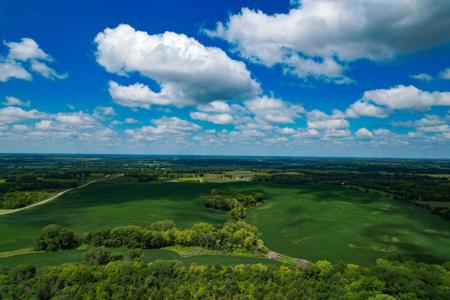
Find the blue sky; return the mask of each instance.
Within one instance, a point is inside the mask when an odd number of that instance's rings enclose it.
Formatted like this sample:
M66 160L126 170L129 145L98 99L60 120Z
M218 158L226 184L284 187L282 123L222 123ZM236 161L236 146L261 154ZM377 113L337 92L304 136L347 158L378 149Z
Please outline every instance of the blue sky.
M281 1L138 1L120 3L113 1L0 1L0 152L118 153L333 156L415 157L450 158L450 2L422 0L376 1L325 0Z

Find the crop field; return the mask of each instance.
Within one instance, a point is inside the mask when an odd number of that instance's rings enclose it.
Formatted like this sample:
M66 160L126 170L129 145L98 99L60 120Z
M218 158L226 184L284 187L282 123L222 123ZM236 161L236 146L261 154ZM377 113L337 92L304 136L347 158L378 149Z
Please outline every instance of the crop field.
M212 187L208 185L175 183L151 184L125 183L119 179L93 184L81 189L72 191L49 203L16 213L0 216L0 252L32 246L35 239L43 226L50 224L56 224L70 228L80 234L106 226L133 225L148 226L151 222L166 219L172 219L181 227L187 227L195 223L204 222L216 224L225 222L228 218L228 214L204 208L197 200L203 193L207 193Z
M79 234L106 226L131 225L146 226L155 220L172 219L182 228L200 222L218 224L226 221L229 217L227 213L205 208L199 202L199 198L217 186L246 190L264 190L268 195L268 201L248 210L248 222L256 226L262 234L262 238L270 249L289 256L307 259L312 261L323 259L368 265L373 264L376 258L384 256L390 252L396 251L417 259L436 262L450 259L450 234L447 221L418 208L382 197L339 187L318 186L300 187L249 182L220 184L178 183L138 183L120 178L114 180L93 184L81 189L72 191L49 203L13 214L0 216L0 252L31 247L42 227L48 224L58 224L72 229ZM40 253L26 254L0 259L0 264L11 264L18 261L64 261L78 260L81 254L77 252L66 252L52 257L52 253ZM243 262L258 258L234 258L211 255L182 257L183 261L211 263ZM166 258L163 250L154 254Z
M265 189L270 194L269 201L249 211L248 222L258 227L267 246L272 249L290 256L299 257L314 261L324 258L333 262L343 261L366 265L373 264L377 258L382 257L390 252L395 251L420 261L439 262L450 260L450 230L446 220L413 206L379 196L337 187L318 186L314 187L294 188L286 186L272 186Z

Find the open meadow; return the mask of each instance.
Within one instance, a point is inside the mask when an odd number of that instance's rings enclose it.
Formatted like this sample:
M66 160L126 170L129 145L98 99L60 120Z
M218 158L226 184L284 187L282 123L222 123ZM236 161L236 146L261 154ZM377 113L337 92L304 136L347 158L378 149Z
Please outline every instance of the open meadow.
M57 224L71 229L80 234L106 226L133 225L147 226L152 222L165 219L173 219L179 227L186 227L199 222L218 224L225 222L229 217L227 213L203 207L198 199L216 187L225 187L236 190L259 190L269 194L265 203L249 209L247 221L258 228L266 245L272 250L286 255L314 261L324 259L334 262L341 261L366 265L374 264L376 259L395 252L423 261L440 262L450 259L450 234L447 221L413 206L379 196L339 187L321 186L298 187L250 182L214 184L210 183L137 183L134 179L118 178L113 180L96 183L70 192L51 202L12 214L0 216L0 253L31 247L43 226L50 224ZM81 256L79 251L52 257L52 253L23 254L0 259L0 266L32 261L70 261ZM208 256L182 259L185 261L211 260ZM224 262L233 258L228 257L217 261ZM150 258L158 258L158 250ZM249 258L238 258L244 262Z

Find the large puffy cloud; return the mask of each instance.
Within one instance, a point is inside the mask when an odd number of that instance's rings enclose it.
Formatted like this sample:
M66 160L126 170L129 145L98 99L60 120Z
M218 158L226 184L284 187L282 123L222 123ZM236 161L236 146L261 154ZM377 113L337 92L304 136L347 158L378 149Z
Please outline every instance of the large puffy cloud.
M206 47L196 40L185 35L172 32L166 32L162 34L151 35L143 31L138 31L128 25L122 24L114 28L107 28L96 36L95 41L97 48L96 56L97 62L109 72L121 75L136 72L157 81L161 87L159 92L153 91L147 86L140 84L124 87L114 83L110 83L110 89L113 99L120 104L132 107L148 108L151 104L164 105L173 104L179 106L194 105L218 100L243 99L259 93L260 89L259 85L251 76L244 63L231 59L221 49L213 47Z
M48 62L52 62L53 58L42 50L34 40L30 38L22 38L20 42L5 42L5 45L10 49L6 59L0 59L0 81L6 81L12 78L31 80L32 78L30 71L37 73L46 78L51 79L63 79L67 77L67 74L59 73L47 65ZM25 68L24 64L28 66L29 71Z
M450 9L450 2L429 0L363 0L359 1L345 0L299 0L289 12L270 15L263 12L245 8L238 14L231 15L226 23L219 22L215 30L205 32L211 36L223 38L233 45L240 55L253 61L269 66L279 63L294 69L299 77L321 76L342 79L342 70L336 64L363 58L374 60L388 59L396 55L410 52L448 41L450 37L450 20L447 13ZM291 60L300 61L296 66Z
M271 123L295 123L294 119L298 118L300 113L304 112L304 110L301 106L288 103L282 100L265 96L245 101L245 106L257 117Z
M349 117L356 118L362 116L369 116L381 118L386 118L393 110L402 110L425 111L429 109L433 106L450 106L450 92L433 92L423 91L411 85L411 86L400 85L387 89L379 89L366 91L361 99L352 104L346 111L346 112Z

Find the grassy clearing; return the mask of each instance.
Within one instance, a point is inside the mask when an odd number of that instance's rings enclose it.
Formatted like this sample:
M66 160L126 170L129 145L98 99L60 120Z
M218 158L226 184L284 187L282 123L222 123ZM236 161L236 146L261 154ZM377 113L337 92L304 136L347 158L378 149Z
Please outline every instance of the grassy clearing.
M248 264L259 263L276 265L280 265L284 263L273 260L263 258L232 255L218 253L200 254L189 256L182 256L169 248L167 249L148 249L144 250L144 257L145 261L151 261L159 259L178 260L182 261L184 264L189 265L193 263L204 264ZM81 262L86 249L78 249L55 252L25 252L25 253L7 257L0 257L0 267L12 267L21 264L31 264L38 266L55 265L65 263L72 263ZM123 256L126 257L129 250L121 248L119 249L113 249L113 253L125 255Z
M415 259L434 262L450 260L450 230L447 221L416 207L388 199L384 197L338 187L311 187L297 188L273 185L263 187L270 196L268 202L255 208L250 209L248 219L250 223L257 226L262 233L262 237L268 247L276 251L290 256L303 258L314 261L325 258L333 262L344 261L366 265L374 263L376 258L384 256L391 252L397 251Z

